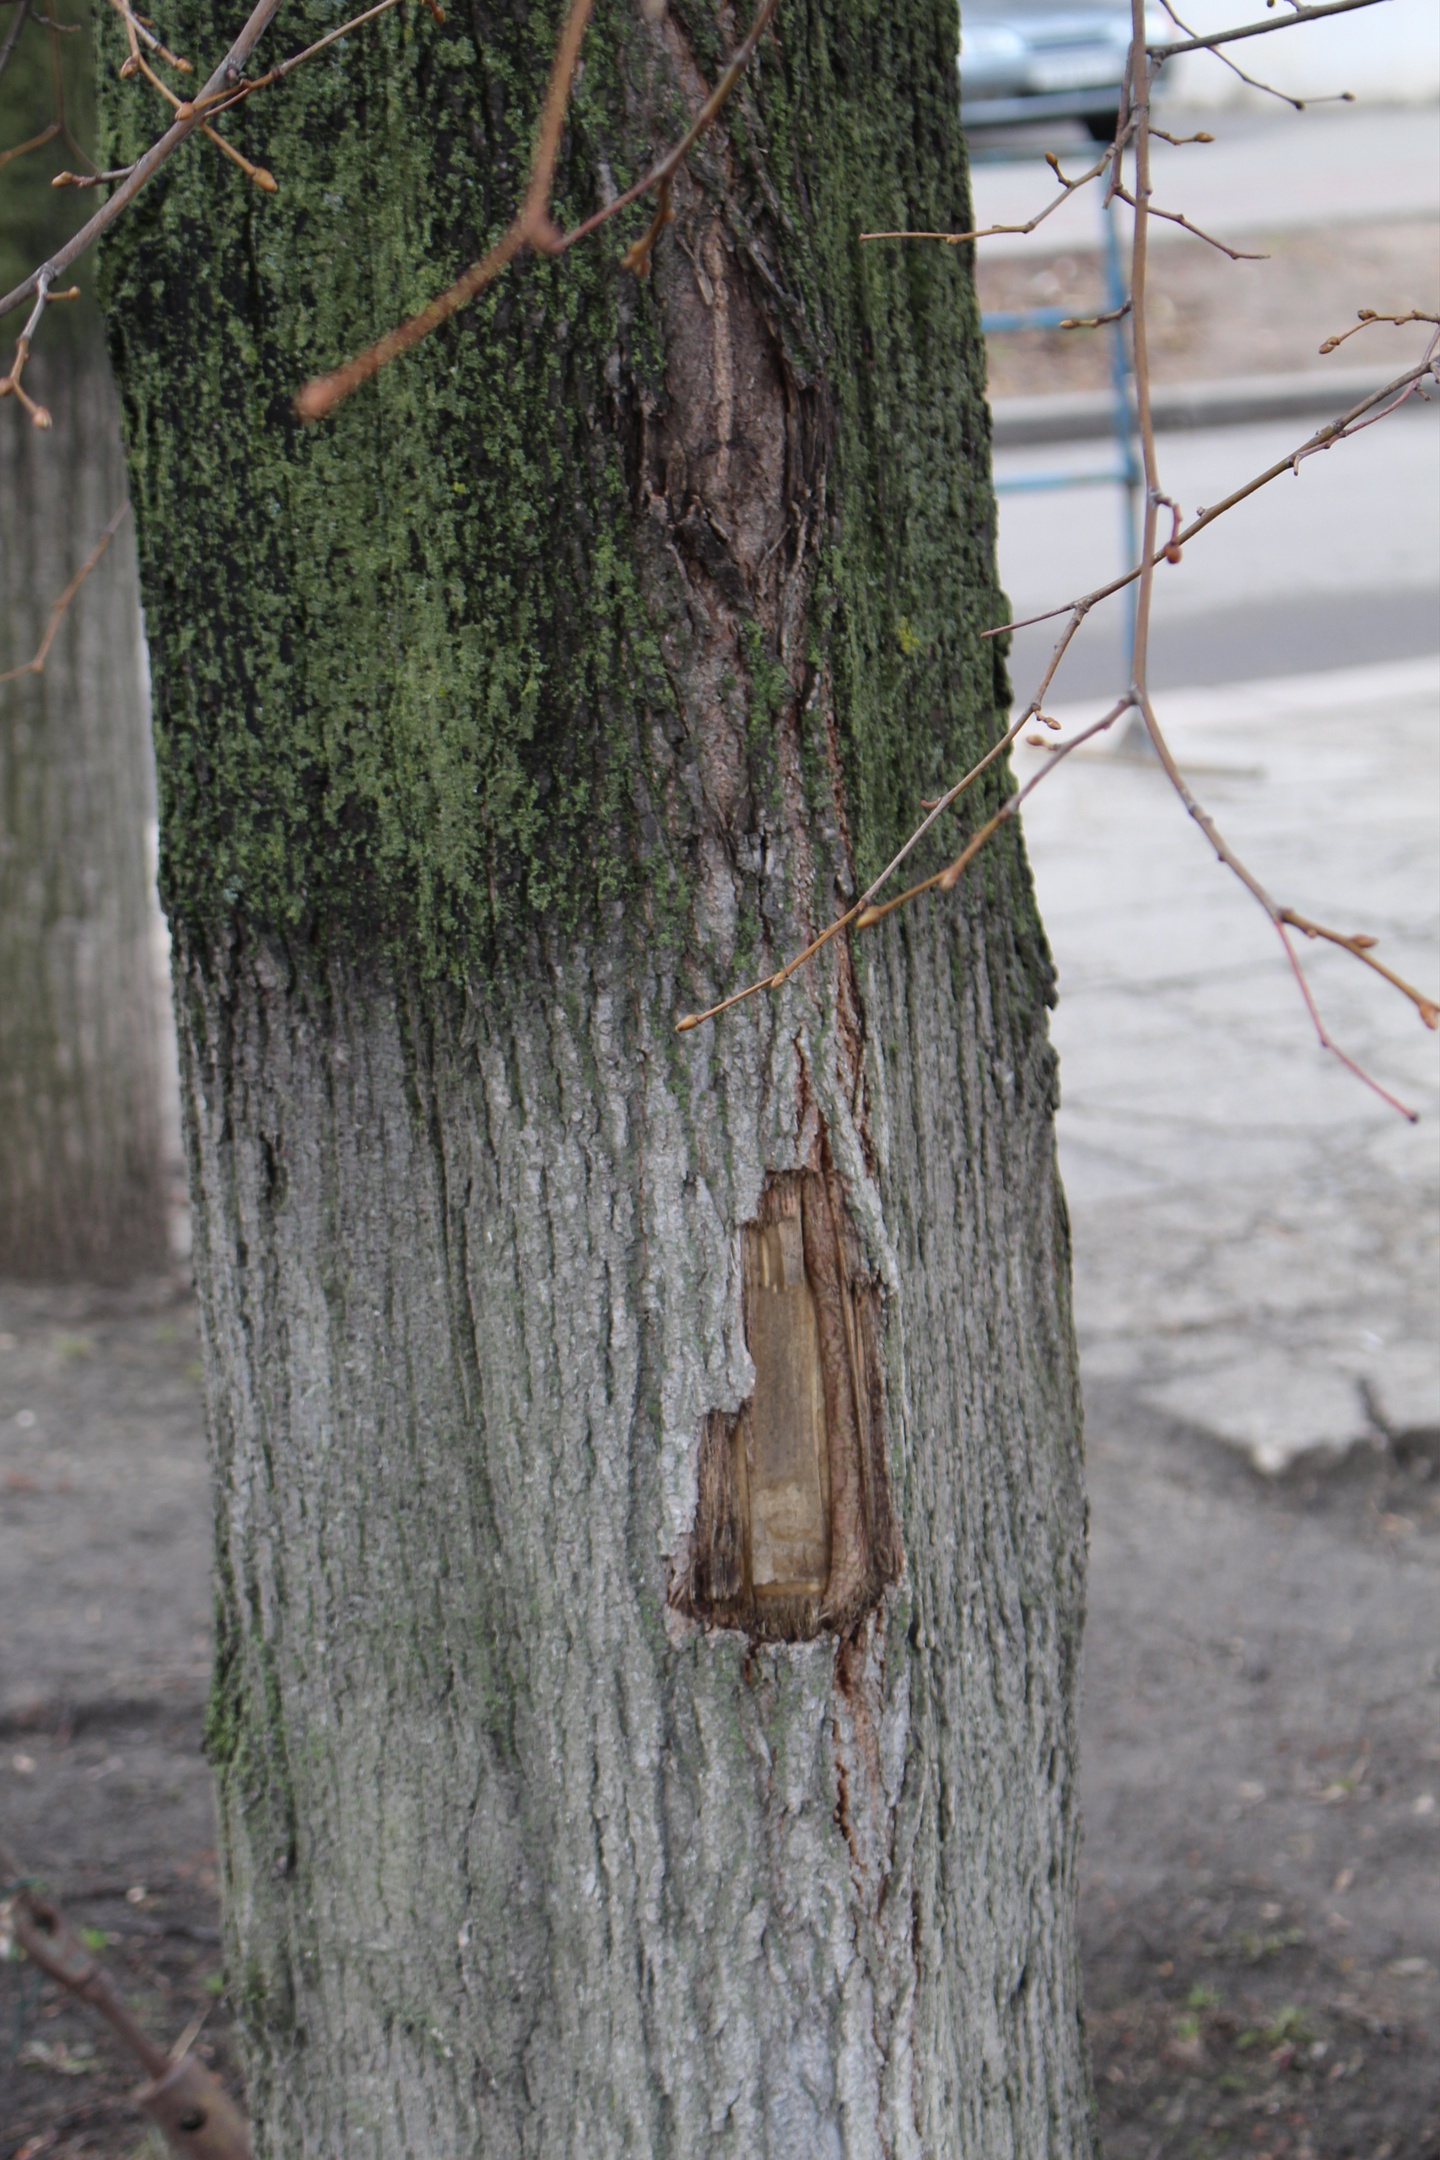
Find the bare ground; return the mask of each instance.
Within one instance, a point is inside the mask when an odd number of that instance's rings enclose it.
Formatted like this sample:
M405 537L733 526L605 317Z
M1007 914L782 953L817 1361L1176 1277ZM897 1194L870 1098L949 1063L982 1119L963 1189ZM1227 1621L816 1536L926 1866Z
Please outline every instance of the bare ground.
M1440 241L1433 218L1292 230L1245 241L1268 259L1236 262L1204 243L1182 235L1156 245L1151 256L1149 328L1154 376L1163 383L1326 367L1319 344L1354 324L1361 306L1386 314L1436 308ZM1103 388L1109 381L1109 332L1056 330L1003 333L989 340L989 389L993 398ZM1105 307L1099 251L986 258L983 243L977 249L977 283L982 310L1064 307L1082 317ZM1352 336L1329 363L1333 366L1373 364L1381 381L1421 358L1426 326L1376 326Z
M1084 1707L1086 1839L1082 1910L1090 2029L1108 2160L1435 2160L1440 2143L1440 1466L1434 1434L1269 1484L1216 1444L1100 1388L1090 1399L1092 1574ZM0 1832L85 1926L153 2032L168 2039L203 2011L202 2051L234 2082L235 2066L219 1936L208 1776L200 1751L206 1653L208 1528L192 1308L175 1284L130 1292L0 1290L0 1561L6 1587L0 1672ZM133 2077L102 2029L18 1963L0 1967L0 2156L137 2160L156 2151L124 2097Z

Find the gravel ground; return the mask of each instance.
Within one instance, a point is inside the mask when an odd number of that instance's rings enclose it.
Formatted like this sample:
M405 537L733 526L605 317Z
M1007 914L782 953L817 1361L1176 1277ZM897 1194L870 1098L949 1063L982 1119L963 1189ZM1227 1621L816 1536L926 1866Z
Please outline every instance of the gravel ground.
M1089 1402L1093 1560L1084 1706L1086 1838L1082 1905L1087 1994L1108 2160L1421 2160L1440 2153L1440 1915L1433 1895L1440 1827L1440 1469L1432 1436L1267 1482L1206 1436L1165 1421L1126 1390L1098 1387ZM0 1290L0 1567L6 1586L0 1717L0 1834L88 1929L151 2031L167 2039L207 2012L200 2048L233 2083L235 2068L219 1938L209 1778L200 1752L207 1618L208 1525L193 1316L182 1290L165 1282L129 1294ZM0 2156L159 2159L124 2095L134 2079L90 2017L13 1962L0 1969Z

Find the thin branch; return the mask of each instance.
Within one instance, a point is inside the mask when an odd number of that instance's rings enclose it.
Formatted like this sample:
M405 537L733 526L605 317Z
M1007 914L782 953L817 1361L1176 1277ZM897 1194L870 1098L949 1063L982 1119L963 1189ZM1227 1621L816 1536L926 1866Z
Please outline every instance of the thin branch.
M60 123L52 120L42 131L25 142L0 152L0 168L27 153L44 145L61 132Z
M1148 205L1148 214L1176 224L1193 236L1201 239L1233 260L1261 261L1270 259L1267 254L1238 250L1195 225L1182 213L1170 212L1152 205ZM1122 186L1117 185L1112 192L1133 209L1137 208L1136 198Z
M552 66L522 207L493 247L427 307L336 370L308 382L295 397L295 408L301 419L319 420L389 363L435 330L478 295L522 250L554 234L547 208L565 110L593 0L572 0Z
M1062 319L1056 327L1061 330L1091 329L1111 324L1127 318L1132 310L1129 298L1113 309L1088 317L1070 317Z
M1150 385L1147 313L1148 230L1150 209L1149 100L1151 75L1144 49L1144 0L1131 0L1132 20L1130 91L1135 113L1135 218L1132 245L1131 292L1135 333L1136 399L1146 491L1143 539L1134 632L1132 698L1140 710L1148 736L1169 782L1224 866L1229 869L1263 909L1280 935L1321 1044L1395 1109L1414 1122L1414 1115L1334 1043L1324 1026L1288 935L1286 913L1232 848L1182 775L1157 718L1148 688L1148 644L1154 572L1160 559L1178 556L1178 515L1160 485ZM1172 536L1163 548L1157 547L1158 518L1162 505L1172 509ZM1426 1002L1402 985L1420 1006L1424 1019ZM1354 945L1338 933L1328 933L1336 943ZM1326 935L1316 924L1309 934Z
M251 182L267 193L277 192L277 183L268 169L255 165L206 121L201 121L200 132L242 171ZM134 27L126 10L127 26L130 30L134 67L171 106L176 111L194 109L165 84L139 52L134 40ZM199 102L202 109L210 109L202 98Z
M79 298L80 287L72 287L55 293L46 285L41 287L33 308L15 345L10 368L5 377L0 379L0 399L13 395L29 416L34 427L45 431L53 424L48 410L31 398L23 386L21 378L29 358L33 337L47 305Z
M1295 8L1291 13L1262 22L1148 47L1149 59L1160 63L1189 52L1212 49L1222 44L1269 34L1303 23L1379 4L1382 0L1327 0L1327 4Z
M359 27L401 4L401 0L378 0L378 4L334 29L306 48L290 56L258 78L248 79L206 106L207 110L218 112L230 109L258 91L284 79L297 67Z
M10 27L0 48L0 77L4 73L9 64L30 9L31 0L18 0Z
M1369 308L1358 310L1357 322L1342 332L1326 339L1318 348L1320 355L1328 355L1353 336L1375 324L1401 326L1414 322L1424 322L1440 326L1440 315L1415 309L1403 314L1381 314Z
M1304 112L1305 104L1354 106L1354 95L1342 90L1338 97L1291 97L1290 91L1277 91L1275 82L1261 82L1258 76L1249 76L1240 64L1216 45L1210 45L1211 58L1218 61L1245 84L1248 91L1261 91L1265 97L1279 97L1281 106L1289 106L1292 112ZM1159 0L1174 27L1185 32L1185 37L1196 37L1197 33L1173 11L1172 0ZM1151 135L1159 134L1159 127L1151 127Z
M0 300L0 317L14 310L76 261L122 213L143 187L203 121L200 106L217 92L238 82L250 54L279 9L282 0L259 0L225 57L202 90L197 103L179 108L172 126L141 156L112 196L72 238Z
M762 0L748 31L713 90L681 138L643 178L568 232L559 232L550 215L549 204L562 126L592 0L572 0L552 69L522 208L492 248L424 309L338 369L305 384L295 398L296 414L310 422L325 417L348 395L468 304L526 249L551 256L560 256L651 190L661 191L661 212L668 206L668 187L686 155L731 97L778 5L778 0ZM628 251L625 265L641 275L663 217L658 211L648 234Z
M108 523L92 551L53 606L48 624L39 647L31 660L0 674L0 684L5 684L27 675L39 675L43 670L62 621L77 593L100 561L128 512L129 504L124 502Z
M687 1032L762 991L777 989L836 936L853 925L942 814L950 808L990 766L1009 749L1023 728L1040 713L1044 697L1083 618L1083 609L1077 612L1060 636L1041 683L1029 705L967 773L928 807L928 814L878 876L842 916L833 921L788 962L707 1009L681 1017L676 1024L676 1032Z
M871 927L914 898L932 889L949 893L992 835L1015 817L1025 800L1059 765L1068 753L1113 726L1131 707L1133 701L1128 694L1119 699L1105 715L1062 744L1044 744L1051 757L969 840L959 856L943 869L880 905L866 906L855 920L858 930Z
M763 990L775 990L842 929L866 929L927 892L949 893L994 833L1016 816L1025 800L1073 749L1114 725L1129 709L1137 708L1167 779L1221 861L1264 909L1280 936L1321 1044L1403 1116L1415 1114L1373 1079L1330 1037L1290 941L1288 925L1338 945L1370 966L1413 1002L1427 1027L1440 1025L1437 1004L1372 957L1373 938L1334 931L1280 907L1231 847L1183 777L1156 716L1147 685L1149 632L1154 572L1160 561L1179 562L1182 542L1281 471L1297 469L1299 460L1361 426L1391 392L1374 393L1292 455L1183 528L1179 507L1160 485L1152 402L1147 324L1149 217L1164 216L1209 240L1182 217L1154 209L1151 200L1149 105L1151 70L1144 43L1144 0L1131 0L1132 37L1111 191L1134 208L1129 309L1134 321L1136 401L1146 488L1144 534L1139 568L1073 604L1037 695L985 758L929 809L929 814L866 894L783 967L701 1012L681 1017L676 1031L688 1031ZM1103 717L1061 745L1028 738L1051 753L1045 764L976 831L949 865L877 906L874 896L935 820L1034 717L1056 726L1041 710L1046 692L1081 622L1097 601L1139 578L1130 688ZM1133 195L1120 185L1118 143L1133 140L1136 172ZM1435 339L1422 366L1390 387L1402 402L1434 364ZM1159 541L1161 510L1169 511L1170 534ZM1239 251L1211 242L1236 259ZM933 235L944 241L967 236Z
M1429 357L1366 397L1333 422L1325 424L1303 443L1214 505L1204 509L1177 535L1173 545L1182 547L1226 513L1281 475L1293 471L1301 460L1346 438L1368 423L1362 417L1393 396L1400 402L1434 372L1433 360ZM1065 602L1027 618L1017 618L980 633L985 639L1005 634L1082 609L1087 612L1101 601L1127 588L1142 575L1139 566L1078 599Z
M136 15L126 0L109 0L112 9L122 18L133 41L137 39L145 44L177 72L188 74L193 72L191 61L174 54L163 43L143 19Z
M1061 172L1058 159L1054 153L1047 153L1046 158L1063 191L1032 219L1022 224L997 224L984 228L961 232L911 230L906 229L862 232L858 236L861 241L929 240L955 246L997 236L1031 234L1073 194L1100 176L1106 169L1115 153L1113 144L1108 146L1094 165L1076 179L1069 179Z
M1280 919L1284 924L1295 927L1311 940L1323 940L1337 945L1371 968L1415 1004L1425 1026L1434 1032L1440 1026L1440 1006L1374 957L1373 948L1378 940L1367 934L1344 934L1317 923L1288 908L1280 910Z
M1340 1063L1390 1107L1412 1124L1419 1123L1418 1114L1365 1071L1329 1034L1282 917L1276 920L1275 926L1322 1049L1335 1056Z

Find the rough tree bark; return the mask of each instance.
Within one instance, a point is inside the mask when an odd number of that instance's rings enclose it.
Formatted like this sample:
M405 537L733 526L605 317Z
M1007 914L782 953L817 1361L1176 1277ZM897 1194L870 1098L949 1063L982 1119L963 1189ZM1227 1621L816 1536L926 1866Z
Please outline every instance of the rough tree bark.
M219 1646L208 1739L219 1778L230 1948L260 2150L274 2156L904 2156L1077 2160L1093 2148L1074 1941L1076 1675L1084 1526L1064 1215L1053 1155L1048 963L1019 841L1002 839L956 896L912 908L714 1025L677 1037L674 1020L789 952L875 868L935 787L993 738L1001 700L984 364L967 259L955 252L860 249L862 226L965 220L951 6L787 0L753 78L692 162L648 281L619 271L620 239L518 272L313 433L290 416L295 386L425 298L500 228L516 198L559 15L554 6L465 0L445 20L391 15L225 124L281 181L263 200L197 144L118 229L107 271L148 605L217 1508ZM744 25L683 0L659 22L607 5L591 30L561 163L559 214L582 216L647 165ZM211 49L211 12L192 0L165 34ZM139 121L112 91L113 161L138 142ZM286 11L294 46L330 23L319 3Z
M161 1000L153 955L154 901L147 832L154 810L133 533L122 528L67 613L43 671L0 685L0 1275L30 1279L123 1278L168 1262L161 1106ZM27 371L27 386L52 412L53 429L36 431L14 406L0 407L0 673L29 662L49 625L52 607L126 497L116 400L99 320L89 310L48 335Z

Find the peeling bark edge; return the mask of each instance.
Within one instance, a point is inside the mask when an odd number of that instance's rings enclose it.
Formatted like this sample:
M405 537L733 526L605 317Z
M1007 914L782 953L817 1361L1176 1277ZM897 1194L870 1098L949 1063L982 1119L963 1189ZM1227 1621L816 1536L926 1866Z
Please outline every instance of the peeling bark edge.
M747 1344L755 1348L754 1273L747 1251L756 1234L783 1220L798 1220L802 1230L805 1274L814 1303L825 1412L829 1565L823 1591L775 1595L756 1588L753 1566L752 1421L754 1393L733 1413L710 1411L700 1434L695 1524L686 1559L676 1572L669 1601L680 1612L709 1628L740 1630L752 1641L810 1641L825 1633L848 1639L901 1575L903 1555L891 1497L880 1351L880 1287L864 1268L860 1245L822 1129L812 1167L768 1176L754 1220L741 1227Z

